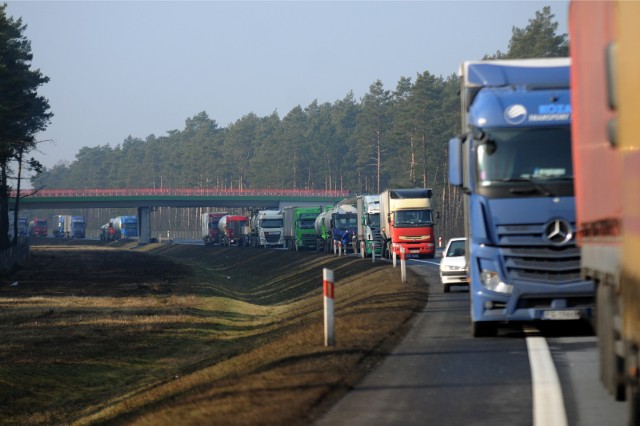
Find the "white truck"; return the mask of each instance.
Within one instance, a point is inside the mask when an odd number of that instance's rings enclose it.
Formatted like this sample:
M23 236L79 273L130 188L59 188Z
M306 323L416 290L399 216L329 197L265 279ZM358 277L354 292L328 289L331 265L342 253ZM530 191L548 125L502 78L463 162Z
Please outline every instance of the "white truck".
M366 256L371 256L375 243L375 252L378 257L382 251L382 245L380 231L380 195L361 195L356 198L356 205L358 217L357 245L356 250L360 251L363 247Z
M260 210L251 216L250 225L250 245L254 247L284 247L283 211L279 210Z

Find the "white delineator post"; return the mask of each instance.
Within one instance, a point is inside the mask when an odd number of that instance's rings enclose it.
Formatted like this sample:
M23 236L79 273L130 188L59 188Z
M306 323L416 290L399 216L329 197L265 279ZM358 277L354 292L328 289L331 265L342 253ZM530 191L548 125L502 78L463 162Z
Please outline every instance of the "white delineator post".
M336 255L337 253L337 243L334 239L333 241L333 254Z
M334 271L323 267L323 282L324 304L324 318L325 340L325 346L335 346L335 333L334 310Z
M362 259L366 258L365 257L365 243L366 242L362 241L360 243L360 250Z
M405 247L401 245L400 249L401 275L401 282L404 283L406 282L406 270L405 251Z
M392 244L392 252L393 264L393 268L396 268L397 264L397 256L395 248L396 247L395 244Z
M372 263L375 263L375 259L376 255L375 251L376 247L375 242L374 240L372 243L372 256L371 254L372 259Z

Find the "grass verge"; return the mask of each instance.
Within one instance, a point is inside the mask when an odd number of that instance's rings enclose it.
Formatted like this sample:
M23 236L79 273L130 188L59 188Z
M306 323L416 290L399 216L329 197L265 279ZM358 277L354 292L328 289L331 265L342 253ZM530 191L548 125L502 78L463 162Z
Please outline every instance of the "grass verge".
M400 272L388 264L355 258L271 250L189 246L150 245L138 248L80 245L35 245L28 265L0 282L0 410L0 424L284 424L310 424L384 356L402 334L413 313L426 304L426 286L409 270L407 284L400 284ZM323 346L322 267L335 270L336 346Z

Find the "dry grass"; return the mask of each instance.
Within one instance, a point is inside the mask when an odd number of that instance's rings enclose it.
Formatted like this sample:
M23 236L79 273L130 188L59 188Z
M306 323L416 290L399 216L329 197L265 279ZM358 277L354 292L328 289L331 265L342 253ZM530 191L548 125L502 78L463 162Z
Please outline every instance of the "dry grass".
M399 271L384 263L371 264L370 260L270 250L154 245L134 249L68 245L33 247L31 263L0 282L0 424L284 424L309 424L356 381L392 346L413 314L426 303L426 287L409 272L409 284L399 283ZM322 267L336 271L336 346L329 348L323 346L322 303Z

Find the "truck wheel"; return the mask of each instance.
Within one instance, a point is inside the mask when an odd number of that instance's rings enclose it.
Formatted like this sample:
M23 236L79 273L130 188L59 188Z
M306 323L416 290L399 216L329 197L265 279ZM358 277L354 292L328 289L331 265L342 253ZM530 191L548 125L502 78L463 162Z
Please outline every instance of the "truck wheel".
M471 325L473 338L474 337L478 338L483 337L493 337L497 335L497 327L494 323L490 322L480 321L472 321Z

